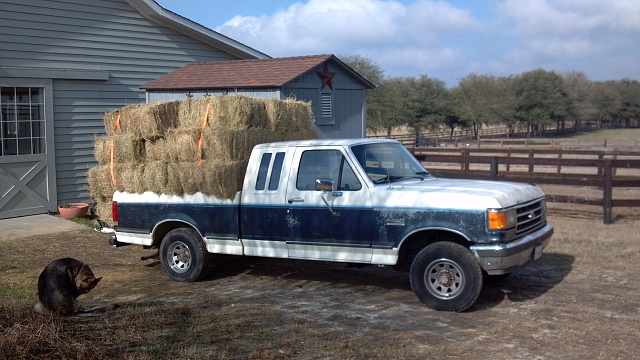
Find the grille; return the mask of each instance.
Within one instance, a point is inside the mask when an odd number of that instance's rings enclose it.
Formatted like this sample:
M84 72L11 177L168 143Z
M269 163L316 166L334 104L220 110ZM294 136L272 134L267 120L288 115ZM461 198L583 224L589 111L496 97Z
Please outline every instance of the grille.
M529 203L519 207L516 209L517 215L516 235L522 235L532 231L538 228L544 221L545 217L543 200Z

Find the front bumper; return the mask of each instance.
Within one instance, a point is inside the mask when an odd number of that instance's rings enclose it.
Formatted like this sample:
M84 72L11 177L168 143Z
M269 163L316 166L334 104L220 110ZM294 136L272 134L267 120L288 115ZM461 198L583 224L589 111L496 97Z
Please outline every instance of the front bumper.
M547 224L546 226L516 241L504 244L488 245L474 245L469 248L473 253L481 266L489 275L497 275L511 273L523 267L537 259L542 254L542 250L547 246L554 231L553 227Z

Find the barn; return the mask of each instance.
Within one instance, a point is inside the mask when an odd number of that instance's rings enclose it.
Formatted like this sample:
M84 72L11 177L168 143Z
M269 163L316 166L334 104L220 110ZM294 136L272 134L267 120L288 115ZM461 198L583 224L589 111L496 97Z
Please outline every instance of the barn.
M366 90L374 88L372 84L333 55L316 55L283 58L237 60L221 62L198 62L190 64L141 86L147 91L147 102L165 101L221 95L244 95L253 97L282 99L293 98L311 103L315 121L314 131L322 138L357 138L366 136Z
M1 0L0 5L0 213L0 219L56 211L58 204L68 202L90 202L85 171L96 164L93 154L93 138L105 133L102 120L104 113L134 103L145 103L147 94L139 86L193 62L210 62L269 58L265 54L164 9L151 0Z
M184 93L190 96L203 96L209 93L242 93L253 96L292 97L313 101L318 134L323 137L363 136L366 91L372 85L332 55L279 59L272 59L267 55L165 9L152 0L0 0L0 219L58 211L57 204L72 202L91 202L87 184L86 171L96 164L93 152L95 136L104 134L103 117L105 113L126 105L172 98ZM214 86L192 86L176 81L174 89L160 86L163 77L194 69L185 65L193 63L204 67L231 62L230 71L240 72L244 63L256 71L264 63L271 69L264 71L270 76L240 77L244 82L224 82ZM212 79L231 78L228 73L213 71Z

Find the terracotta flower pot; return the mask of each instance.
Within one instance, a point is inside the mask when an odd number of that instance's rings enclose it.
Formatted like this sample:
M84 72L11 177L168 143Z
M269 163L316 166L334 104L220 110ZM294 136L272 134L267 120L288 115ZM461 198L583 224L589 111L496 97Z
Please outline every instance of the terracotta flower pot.
M61 216L68 220L72 219L76 217L81 217L86 215L89 209L89 204L85 203L68 203L66 204L62 204L58 206L58 210Z

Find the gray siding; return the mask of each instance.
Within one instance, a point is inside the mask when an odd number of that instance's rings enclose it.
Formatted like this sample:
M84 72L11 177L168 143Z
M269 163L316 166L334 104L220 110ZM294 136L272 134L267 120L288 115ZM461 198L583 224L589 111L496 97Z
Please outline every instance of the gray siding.
M225 89L203 90L199 89L195 90L170 90L164 91L154 90L147 93L147 103L161 102L175 100L187 100L187 94L190 93L194 99L201 98L207 95L215 96L220 95L242 95L256 98L273 99L280 99L280 92L276 89L257 89L250 88L246 89Z
M284 97L296 97L297 99L311 102L314 115L316 119L316 131L321 138L359 138L364 137L365 121L366 89L361 82L333 63L329 62L328 70L336 73L332 80L333 91L326 87L320 91L321 81L316 72L324 70L324 65L319 66L289 82L283 90ZM320 98L322 93L332 93L332 111L333 115L331 121L324 122L320 115Z
M194 61L211 61L237 59L232 56L171 29L150 21L142 16L123 0L29 0L11 1L0 0L0 66L39 69L51 69L53 84L53 105L56 179L58 202L75 201L89 201L85 171L95 164L92 141L95 135L104 134L102 118L104 113L128 104L145 102L145 92L137 88L145 83ZM83 71L102 72L107 75L85 80L77 74ZM60 69L69 70L76 75L68 77L60 74Z

